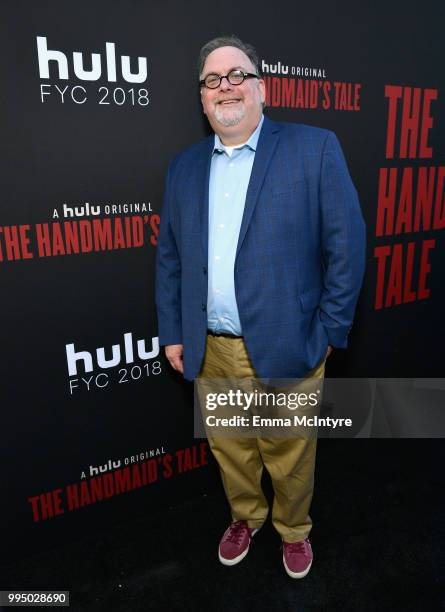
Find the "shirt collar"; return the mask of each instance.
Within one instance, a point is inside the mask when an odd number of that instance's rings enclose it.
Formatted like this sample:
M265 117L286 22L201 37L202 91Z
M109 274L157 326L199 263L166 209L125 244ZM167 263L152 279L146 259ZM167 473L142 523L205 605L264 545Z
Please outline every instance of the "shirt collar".
M246 146L250 148L251 150L256 151L258 141L261 129L264 119L263 113L259 122L256 128L248 140L243 144L235 146L234 149L240 149ZM213 153L216 151L220 153L224 152L226 148L224 144L221 141L218 135L215 132L214 140L214 144Z

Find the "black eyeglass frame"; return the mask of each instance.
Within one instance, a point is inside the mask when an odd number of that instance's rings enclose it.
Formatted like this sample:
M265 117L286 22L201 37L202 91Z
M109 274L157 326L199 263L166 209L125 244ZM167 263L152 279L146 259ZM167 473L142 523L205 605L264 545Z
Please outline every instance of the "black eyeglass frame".
M205 79L199 81L199 85L202 87L205 87L209 89L216 89L220 86L223 79L226 78L229 83L230 84L235 86L240 85L244 82L245 79L250 78L261 78L258 74L248 73L238 69L235 69L230 71L227 75L218 75L215 73L208 74ZM219 78L218 84L214 87L209 87L205 81L211 76L215 76ZM233 73L237 73L237 76L242 76L243 78L240 83L232 83L229 78Z

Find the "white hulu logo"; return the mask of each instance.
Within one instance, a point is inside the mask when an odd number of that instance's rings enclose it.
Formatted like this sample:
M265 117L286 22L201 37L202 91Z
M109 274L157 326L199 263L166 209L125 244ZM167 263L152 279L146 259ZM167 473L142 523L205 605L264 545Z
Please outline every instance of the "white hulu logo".
M49 69L49 62L52 61L57 63L59 79L64 80L69 79L68 64L68 60L66 56L63 52L56 50L49 50L47 46L47 37L37 36L37 43L39 72L41 78L50 78ZM96 81L101 77L102 71L102 61L101 54L97 53L91 53L91 70L85 70L83 56L83 52L73 52L73 66L75 76L81 80L88 81ZM138 57L138 72L133 74L130 70L130 57L125 55L121 57L121 68L122 76L127 82L134 83L143 83L147 78L147 58L143 57ZM116 83L117 77L115 47L115 43L110 42L106 42L106 72L108 81Z
M78 374L77 369L77 362L82 360L85 372L93 372L93 357L89 351L82 351L76 352L74 348L74 343L66 344L66 351L69 375L73 376ZM105 347L96 348L97 365L103 369L115 367L121 362L121 347L119 343L112 346L112 355L111 359L106 359L105 354ZM158 337L153 337L151 350L147 352L145 346L145 339L137 340L137 354L141 360L148 360L157 357L159 353L159 341ZM134 363L133 342L132 333L124 333L124 342L125 364Z

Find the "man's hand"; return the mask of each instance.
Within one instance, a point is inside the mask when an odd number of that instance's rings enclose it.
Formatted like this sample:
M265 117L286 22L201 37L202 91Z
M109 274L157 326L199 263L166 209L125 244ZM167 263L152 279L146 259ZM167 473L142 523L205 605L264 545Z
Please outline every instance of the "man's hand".
M333 350L333 347L330 345L328 345L328 347L325 359L327 359L329 357Z
M171 366L177 371L183 374L183 344L176 344L174 345L169 345L165 346L165 353L168 360Z

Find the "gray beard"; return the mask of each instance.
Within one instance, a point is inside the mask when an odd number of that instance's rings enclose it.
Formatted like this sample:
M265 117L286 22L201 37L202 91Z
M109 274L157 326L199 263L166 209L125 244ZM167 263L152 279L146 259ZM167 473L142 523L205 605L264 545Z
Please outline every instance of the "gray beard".
M228 116L225 115L217 105L215 113L215 117L218 122L222 125L226 127L234 126L239 124L245 116L245 111L244 107L234 112L232 111L230 115Z

